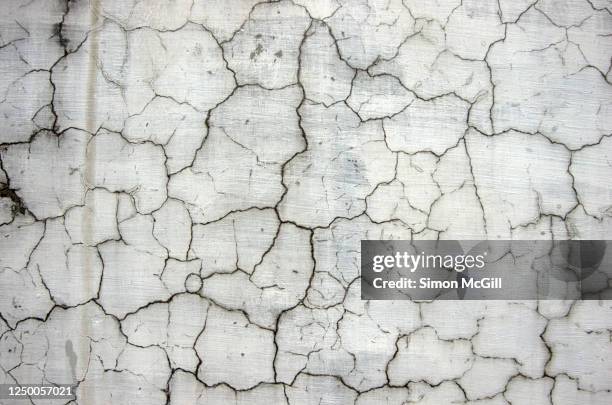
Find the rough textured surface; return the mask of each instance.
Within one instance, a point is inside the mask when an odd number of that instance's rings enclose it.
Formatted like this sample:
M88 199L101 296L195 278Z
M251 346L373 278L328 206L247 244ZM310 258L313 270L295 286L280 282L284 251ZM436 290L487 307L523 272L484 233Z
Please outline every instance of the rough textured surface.
M363 302L359 292L359 240L364 239L612 239L612 5L604 0L441 0L286 0L270 2L250 0L6 0L0 6L0 383L76 383L76 404L470 404L612 404L612 300L584 302Z

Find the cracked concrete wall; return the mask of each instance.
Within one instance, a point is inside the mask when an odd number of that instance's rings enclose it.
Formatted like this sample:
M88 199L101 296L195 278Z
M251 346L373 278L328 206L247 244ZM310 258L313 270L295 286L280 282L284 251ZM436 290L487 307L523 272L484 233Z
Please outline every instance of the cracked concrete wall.
M359 293L359 240L368 239L612 239L612 4L605 0L350 0L287 0L266 3L255 0L5 0L0 9L0 383L77 383L75 404L448 404L612 404L612 301L434 302L363 302Z

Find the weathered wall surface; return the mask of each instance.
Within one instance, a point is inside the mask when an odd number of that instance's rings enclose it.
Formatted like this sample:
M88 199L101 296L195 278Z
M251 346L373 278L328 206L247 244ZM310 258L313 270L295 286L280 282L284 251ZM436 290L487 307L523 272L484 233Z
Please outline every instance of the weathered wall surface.
M359 296L359 240L364 239L612 239L612 6L604 0L523 1L299 0L266 3L253 0L6 0L0 6L0 383L78 383L76 404L403 404L612 404L612 302L363 302Z

